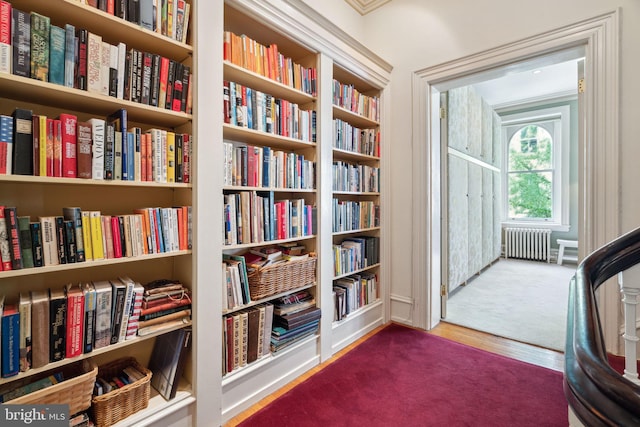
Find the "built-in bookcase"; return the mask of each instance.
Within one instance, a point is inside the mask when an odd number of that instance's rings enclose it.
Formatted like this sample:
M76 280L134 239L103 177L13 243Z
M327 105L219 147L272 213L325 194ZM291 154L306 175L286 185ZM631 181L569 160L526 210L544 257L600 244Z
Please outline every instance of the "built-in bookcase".
M62 215L62 207L75 206L109 215L121 215L139 208L154 207L190 206L194 204L195 177L188 183L169 183L104 180L17 175L0 175L0 206L15 206L19 216L30 216L31 221L37 221L38 217ZM10 74L0 74L0 114L11 115L15 108L29 109L35 113L55 118L62 113L77 115L79 121L95 118L103 118L121 108L127 109L129 127L137 126L144 130L156 128L192 135L193 153L197 152L197 135L192 114L164 109L42 81ZM109 279L127 276L143 284L159 278L178 280L197 295L194 273L195 265L195 252L192 248L177 251L52 266L47 266L0 272L0 294L5 296L5 301L17 301L20 293L46 290L50 288L62 289L66 284ZM114 44L124 42L127 47L158 54L185 65L193 66L194 51L190 39L184 44L103 12L79 1L63 0L38 1L32 0L11 0L13 8L48 16L53 24L64 28L67 23L100 35L104 41ZM91 358L98 366L125 356L134 356L142 366L147 366L156 336L170 331L163 331L114 344L71 359L65 359L0 380L1 385L61 368L76 361ZM191 384L195 373L195 357L189 357L180 389L173 400L167 401L152 391L149 407L123 420L119 425L136 425L142 421L153 422L195 401L195 391ZM197 219L198 213L194 205L193 217ZM196 1L189 1L192 7Z
M346 338L357 331L350 323L362 324L364 318L371 319L379 318L381 311L382 282L380 272L380 248L382 216L381 201L381 160L382 146L380 120L382 108L380 100L380 89L334 63L332 87L332 116L333 120L332 139L332 239L333 265L332 295L333 299L333 322L332 347L335 352L350 342Z

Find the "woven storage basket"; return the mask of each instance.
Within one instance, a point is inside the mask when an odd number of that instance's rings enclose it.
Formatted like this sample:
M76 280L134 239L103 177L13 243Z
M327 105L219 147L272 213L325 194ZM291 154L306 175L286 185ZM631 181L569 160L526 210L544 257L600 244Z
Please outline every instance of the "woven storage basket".
M125 367L132 366L145 376L141 379L105 394L93 397L92 404L93 421L97 427L106 427L112 425L134 413L147 407L149 402L150 394L150 387L151 371L142 366L132 357L128 357L115 360L98 368L98 377L106 379L111 378L120 374Z
M7 402L11 404L69 404L69 416L88 409L91 405L91 401L94 385L98 371L96 364L88 360L78 363L61 368L64 380L57 384L25 395ZM54 374L58 370L49 372L49 375Z
M251 299L256 300L264 298L310 284L315 282L316 278L316 267L317 257L313 253L308 258L300 260L289 261L257 269L249 275L249 288Z

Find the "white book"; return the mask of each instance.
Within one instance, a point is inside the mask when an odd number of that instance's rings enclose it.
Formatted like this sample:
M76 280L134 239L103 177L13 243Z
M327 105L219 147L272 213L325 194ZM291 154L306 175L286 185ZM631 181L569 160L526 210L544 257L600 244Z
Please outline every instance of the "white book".
M88 32L87 55L87 91L93 93L102 93L102 40L101 36L91 32Z
M101 79L100 94L107 96L109 95L110 66L111 68L111 51L112 45L107 42L103 41L101 47Z
M129 318L131 313L131 309L133 301L135 282L128 277L124 276L119 278L120 281L126 285L125 302L120 325L119 336L118 342L121 342L125 340L126 336Z
M104 180L104 153L105 131L105 119L92 118L87 121L92 124L92 179L100 180Z
M47 217L40 217L39 220L41 224L42 236L43 261L45 266L55 265L59 265L57 236L56 234L55 217L51 216Z
M125 74L125 68L126 52L127 48L125 43L121 42L117 45L117 98L122 99L124 98Z
M111 284L107 281L95 281L94 285L96 293L95 335L94 349L98 349L109 345L111 336L111 319L112 297L112 289Z

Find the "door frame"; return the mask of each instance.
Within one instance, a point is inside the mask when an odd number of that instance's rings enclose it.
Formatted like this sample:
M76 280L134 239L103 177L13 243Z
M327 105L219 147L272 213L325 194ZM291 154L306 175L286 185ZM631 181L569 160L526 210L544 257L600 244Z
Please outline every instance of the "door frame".
M413 233L412 284L415 300L413 325L425 329L432 329L440 320L441 220L441 195L439 92L438 86L454 80L460 82L482 73L488 73L503 67L513 67L519 63L577 48L584 49L586 87L579 139L579 222L578 229L580 258L619 236L619 175L605 172L619 170L619 103L619 11L615 10L592 18L463 58L413 72L412 78L412 109L413 131L412 145L413 201ZM606 347L611 350L618 347L619 299L615 286L601 287L601 314Z

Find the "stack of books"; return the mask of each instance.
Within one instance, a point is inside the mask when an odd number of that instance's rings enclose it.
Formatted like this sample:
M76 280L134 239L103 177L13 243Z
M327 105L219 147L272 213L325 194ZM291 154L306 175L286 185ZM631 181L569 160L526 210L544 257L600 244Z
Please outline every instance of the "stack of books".
M138 327L138 335L143 336L159 330L179 325L189 323L191 316L191 297L190 290L177 281L165 279L159 279L145 285L142 300L142 305Z
M274 301L274 309L273 328L271 338L271 349L274 353L284 349L304 338L317 332L321 315L321 309L316 306L315 298L308 291L304 290L280 298Z

